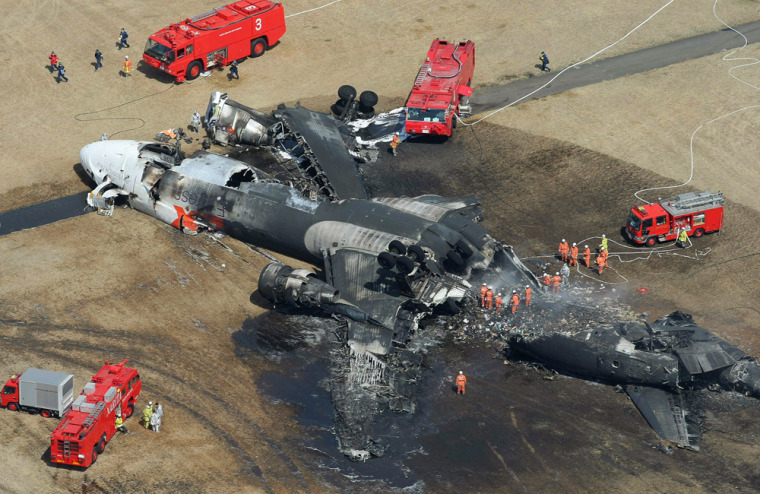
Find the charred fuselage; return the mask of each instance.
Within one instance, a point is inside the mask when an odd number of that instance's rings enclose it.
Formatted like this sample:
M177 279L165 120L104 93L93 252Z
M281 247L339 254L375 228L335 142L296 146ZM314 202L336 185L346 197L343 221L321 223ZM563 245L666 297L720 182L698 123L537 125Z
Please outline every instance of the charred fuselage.
M508 332L507 340L510 350L571 375L622 385L649 423L661 437L682 446L698 449L699 428L695 421L690 420L689 413L681 398L681 389L720 386L760 398L760 366L754 358L695 324L689 315L677 311L650 324L643 322L603 324L578 332L565 331L562 327L531 329L516 328Z

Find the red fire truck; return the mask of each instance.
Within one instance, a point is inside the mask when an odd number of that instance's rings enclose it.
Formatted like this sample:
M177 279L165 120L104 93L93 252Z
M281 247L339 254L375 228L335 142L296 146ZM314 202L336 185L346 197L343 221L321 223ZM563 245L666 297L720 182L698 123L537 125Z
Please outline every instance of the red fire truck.
M51 434L51 462L87 467L96 461L98 455L104 451L106 445L116 432L115 421L118 414L127 419L132 414L142 386L140 375L136 369L124 367L128 360L113 365L107 361L100 371L92 377L92 381L85 385L83 392L74 400L70 409L63 417L62 421Z
M229 5L212 10L169 26L150 36L143 54L144 60L149 64L175 77L178 82L195 79L204 71L212 68L225 66L235 60L249 56L258 57L264 54L267 49L277 43L286 30L283 4L265 0L240 0Z
M425 62L420 69L406 104L406 118L405 131L410 134L425 134L450 136L457 123L454 114L468 116L470 112L469 99L472 93L471 83L475 64L475 47L472 41L453 43L440 39L435 39L428 52Z
M698 193L692 192L681 194L671 199L651 204L636 206L631 209L624 229L628 238L635 243L642 244L652 247L658 242L671 241L676 239L680 230L686 230L687 234L698 238L707 233L719 231L723 225L723 208L724 198L721 192L712 194L707 191Z

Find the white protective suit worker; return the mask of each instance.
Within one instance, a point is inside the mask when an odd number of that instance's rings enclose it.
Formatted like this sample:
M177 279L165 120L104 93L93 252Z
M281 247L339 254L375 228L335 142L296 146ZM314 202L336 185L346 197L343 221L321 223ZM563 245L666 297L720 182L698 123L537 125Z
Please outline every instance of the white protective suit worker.
M153 431L158 433L160 428L161 422L161 417L157 411L154 411L150 419L150 424L152 427Z
M567 285L569 282L570 269L567 264L563 264L559 274L563 277L562 278L563 285Z
M196 110L193 114L191 118L191 125L193 132L198 133L199 133L201 126L201 117L198 111Z

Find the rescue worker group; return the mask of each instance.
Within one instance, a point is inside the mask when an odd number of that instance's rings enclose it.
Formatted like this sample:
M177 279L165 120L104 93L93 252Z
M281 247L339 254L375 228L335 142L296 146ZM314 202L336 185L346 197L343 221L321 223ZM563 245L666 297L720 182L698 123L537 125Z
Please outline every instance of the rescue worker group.
M60 84L61 80L68 82L65 67L54 50L48 58L50 63L48 67L51 73L55 74L56 82ZM120 72L121 76L127 78L131 77L134 66L128 55L125 55ZM117 49L122 51L122 48L130 48L128 41L128 34L124 28L121 29L117 42ZM103 66L103 53L97 48L94 55L95 61L93 64L95 72ZM233 61L230 67L228 75L228 80L239 79L238 66L237 61Z
M563 238L558 247L559 254L558 258L563 264L561 269L552 276L548 273L544 272L541 278L544 291L558 294L562 286L566 285L570 272L570 267L577 267L580 253L579 248L576 243L570 244ZM587 269L593 269L601 276L605 267L608 267L608 240L603 233L601 243L596 251L595 263L596 267L592 268L591 259L592 254L589 245L585 245L582 254L583 263ZM480 305L482 309L493 310L499 313L504 302L503 293L496 294L491 286L484 283L481 288L480 299ZM532 289L526 284L520 294L516 289L512 290L511 296L506 303L512 314L516 313L521 301L525 307L531 306Z
M163 406L158 402L154 403L150 400L143 410L142 424L145 429L152 430L157 433L159 433L163 415ZM123 420L121 414L116 414L115 423L115 429L123 433L127 433L128 432L126 428L123 424Z

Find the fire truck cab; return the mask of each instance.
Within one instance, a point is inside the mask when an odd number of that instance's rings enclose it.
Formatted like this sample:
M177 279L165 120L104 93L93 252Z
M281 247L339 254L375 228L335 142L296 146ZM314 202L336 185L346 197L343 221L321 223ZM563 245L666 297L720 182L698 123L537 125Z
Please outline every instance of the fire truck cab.
M90 466L104 450L107 444L116 432L115 420L118 415L125 419L132 415L141 390L141 377L136 369L124 367L128 360L113 365L107 361L101 369L84 388L83 392L75 399L71 407L51 435L51 448L50 453L52 462L84 467Z
M247 57L260 57L270 47L276 44L286 31L283 5L269 0L240 0L234 3L212 10L169 26L149 36L142 58L149 64L175 77L178 82L195 79L204 71L212 68L225 66L235 60Z
M713 194L709 192L691 193L685 193L658 203L636 206L631 209L624 230L627 237L634 243L651 247L660 242L676 240L680 231L685 230L688 236L692 236L698 238L707 233L719 231L723 225L723 208L724 198L721 192Z
M406 116L405 131L410 134L425 134L450 136L456 124L456 115L468 115L470 110L468 102L472 93L471 82L474 71L475 57L475 47L472 41L453 43L440 39L435 39L428 52L425 62L420 69L406 104Z

